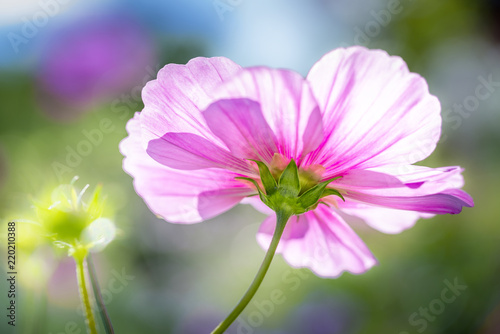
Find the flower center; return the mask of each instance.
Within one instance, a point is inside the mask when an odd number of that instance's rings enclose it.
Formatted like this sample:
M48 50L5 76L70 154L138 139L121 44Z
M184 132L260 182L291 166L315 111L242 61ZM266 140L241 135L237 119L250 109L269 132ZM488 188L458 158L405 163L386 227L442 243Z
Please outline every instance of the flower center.
M298 167L298 175L300 187L299 195L301 195L308 190L319 184L325 169L322 165L311 165L304 167ZM286 158L281 155L282 154L275 153L269 167L271 174L276 181L277 182L284 170L287 166L289 162Z
M239 177L235 178L251 182L255 186L261 200L265 204L278 214L281 214L289 217L292 215L299 215L308 211L316 208L321 198L326 196L333 195L339 196L343 199L342 195L335 189L326 189L326 186L336 178L323 182L319 182L324 168L320 166L309 166L300 170L300 172L293 158L283 169L283 161L282 157L275 155L269 167L264 162L253 160L258 167L260 177L260 181L264 189L263 191L257 180L246 177Z

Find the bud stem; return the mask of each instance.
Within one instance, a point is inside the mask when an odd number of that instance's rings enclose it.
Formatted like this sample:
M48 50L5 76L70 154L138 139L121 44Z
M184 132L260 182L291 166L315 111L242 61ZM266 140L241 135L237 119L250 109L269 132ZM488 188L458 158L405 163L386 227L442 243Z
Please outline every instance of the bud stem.
M212 332L211 334L222 334L236 319L242 312L254 296L261 284L267 272L273 258L287 222L291 215L289 212L285 212L285 210L280 210L276 212L277 221L275 229L269 248L259 269L252 283L242 298L226 319L221 322Z
M97 329L95 321L93 314L88 292L86 283L85 266L85 256L76 256L76 253L74 257L76 263L78 283L80 295L84 308L86 316L86 322L88 330L88 333L93 334L98 334Z

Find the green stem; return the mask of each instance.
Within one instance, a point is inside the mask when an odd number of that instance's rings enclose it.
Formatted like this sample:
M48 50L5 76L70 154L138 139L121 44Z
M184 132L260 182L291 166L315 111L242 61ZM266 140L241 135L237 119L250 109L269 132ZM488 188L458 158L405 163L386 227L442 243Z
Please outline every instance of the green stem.
M85 254L74 254L74 258L76 263L78 283L80 295L84 308L86 316L86 322L89 334L98 334L96 324L92 310L89 295L87 288L85 270L85 261L86 251Z
M87 258L87 265L90 278L92 284L92 288L94 292L94 296L96 300L99 307L99 311L104 327L106 334L114 334L114 330L111 323L109 316L105 307L104 303L97 278L93 263L92 256L89 254Z
M269 248L259 269L253 281L248 289L237 305L227 317L213 330L211 334L221 334L232 324L245 308L254 296L261 284L267 272L275 253L286 224L291 215L283 211L279 211L276 213L277 219L276 226Z

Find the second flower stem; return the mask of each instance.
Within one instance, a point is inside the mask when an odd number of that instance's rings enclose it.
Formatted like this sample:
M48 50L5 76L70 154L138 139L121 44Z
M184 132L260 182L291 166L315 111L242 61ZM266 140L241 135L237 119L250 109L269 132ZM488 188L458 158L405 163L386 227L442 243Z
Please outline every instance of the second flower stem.
M104 327L106 334L114 334L114 330L112 326L111 321L105 307L97 277L93 263L92 256L89 254L87 257L87 267L90 278L91 283L94 294L98 307L101 318L103 322Z
M276 216L276 226L270 245L262 263L252 283L242 298L226 319L225 319L213 330L211 334L221 334L232 324L245 308L254 296L261 284L268 270L277 249L281 237L287 222L291 215L283 211L277 211Z
M98 334L96 324L92 310L91 304L88 291L86 282L85 267L85 255L79 254L74 254L74 258L76 263L78 284L79 288L80 296L84 307L86 318L87 327L90 334Z

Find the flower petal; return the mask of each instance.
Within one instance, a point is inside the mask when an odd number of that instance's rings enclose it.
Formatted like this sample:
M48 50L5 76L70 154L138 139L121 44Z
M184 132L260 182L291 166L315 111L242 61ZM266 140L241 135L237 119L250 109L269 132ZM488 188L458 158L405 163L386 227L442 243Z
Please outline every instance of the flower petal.
M172 169L161 164L152 159L146 152L141 140L140 118L142 114L136 113L135 117L126 124L129 136L120 143L120 151L125 157L123 164L124 170L134 178L134 187L137 193L141 196L152 211L170 222L181 223L194 223L211 218L229 209L240 202L244 197L256 192L249 188L243 183L233 178L239 175L226 170L213 168L191 171Z
M396 234L414 226L418 219L423 218L429 218L435 215L412 211L400 210L381 207L350 201L348 200L344 203L340 203L340 209L348 215L355 216L362 219L366 224L375 229L384 233L391 234ZM348 218L345 219L349 222Z
M269 215L273 215L274 211L266 205L260 200L259 196L251 196L253 197L248 197L244 198L241 202L241 204L248 204L255 208L258 211L264 214Z
M292 71L271 69L264 67L255 67L242 70L230 80L225 81L217 90L216 96L220 99L247 98L260 103L263 116L276 136L280 153L289 158L293 158L299 161L309 152L317 148L323 139L323 124L317 104L307 82L298 74Z
M192 133L224 148L223 142L211 133L201 113L208 105L214 101L212 91L222 82L231 77L240 70L240 66L225 58L220 57L214 58L204 58L200 57L191 60L185 65L169 64L159 71L157 79L149 82L143 90L143 98L145 106L141 118L141 125L144 131L143 136L143 141L160 138L167 132L177 132Z
M150 140L147 147L147 153L156 161L168 167L185 170L193 170L207 168L218 168L227 169L247 175L253 172L248 163L238 158L234 157L231 153L196 134L188 133L174 133L170 132L157 139Z
M332 182L331 187L341 190L345 197L353 200L375 205L401 210L409 210L432 214L441 214L448 213L455 214L461 212L463 206L470 207L474 205L472 198L462 190L456 189L464 184L460 167L453 167L431 168L420 166L407 166L403 169L399 169L399 175L391 175L376 171L364 170L352 170L348 172L341 178ZM351 209L350 214L356 214ZM391 171L387 167L384 171Z
M363 242L349 226L345 223L341 217L328 208L320 206L313 211L308 212L298 217L294 215L288 222L278 247L278 251L290 265L297 268L308 267L317 275L323 277L338 277L344 270L356 274L363 273L378 262ZM275 226L275 215L268 217L262 224L257 236L258 242L264 249L268 249Z
M263 162L270 163L274 154L278 152L276 144L277 140L273 132L262 115L261 109L258 103L248 99L233 99L229 100L220 100L212 104L204 111L203 115L211 131L224 142L231 152L237 157L245 159L255 159Z
M445 191L435 194L420 196L407 196L403 197L391 196L375 196L357 192L349 192L345 196L357 201L402 210L409 210L434 214L457 214L461 212L463 207L473 207L474 205L472 198L465 192L459 189L452 189L454 190Z
M346 173L339 179L333 181L330 185L331 187L355 191L360 191L366 194L385 196L413 196L433 194L449 189L458 188L462 187L464 183L461 173L463 169L457 166L434 168L410 165L399 168L388 168L373 170L351 170Z
M425 79L416 74L410 72L402 59L398 57L391 57L385 52L356 46L345 49L337 49L327 54L314 65L307 77L321 110L326 134L330 134L321 147L311 154L309 163L318 163L328 168L324 177L330 177L352 168L364 169L393 164L410 164L425 158L434 150L441 130L440 104L437 98L429 93Z

